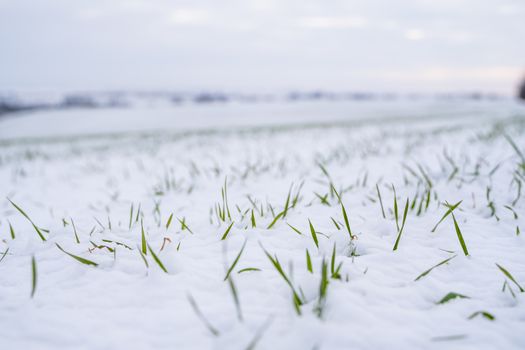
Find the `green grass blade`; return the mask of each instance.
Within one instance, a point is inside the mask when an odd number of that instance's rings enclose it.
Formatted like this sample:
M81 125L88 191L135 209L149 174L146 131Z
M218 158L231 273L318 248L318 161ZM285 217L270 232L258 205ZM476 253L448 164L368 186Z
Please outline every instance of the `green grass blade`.
M287 224L288 226L297 233L297 234L302 235L302 232L300 231L296 228L288 223Z
M433 228L431 231L431 232L435 232L436 228L437 230L438 225L442 223L448 215L449 215L463 202L461 201L460 201L455 204L450 206L451 205L446 206L449 208L438 222Z
M80 242L77 232L76 227L72 218L70 218L73 229L76 243L79 244L80 244Z
M308 220L309 222L310 231L314 242L317 248L319 248L319 245L317 235L313 226L310 220Z
M464 298L469 299L469 297L464 295L453 292L449 292L448 294L444 296L441 300L436 303L439 304L443 304L448 302L452 300L457 298L461 299Z
M486 319L491 320L489 321L493 321L495 320L495 316L494 316L490 313L486 311L479 311L475 312L468 317L469 320L474 318L478 316L482 316Z
M238 271L237 273L239 274L245 272L249 272L254 271L252 272L261 271L259 268L248 267L250 268L244 268Z
M519 288L520 292L525 292L524 288L519 284L507 269L496 263L496 265L504 275L508 278Z
M57 243L54 244L64 253L83 264L87 265L96 266L94 267L98 266L98 264L92 261L81 257L70 253L66 251Z
M200 310L196 302L191 295L188 295L188 299L195 313L198 317L205 325L210 332L215 336L219 336L219 331L214 327L211 324L204 316Z
M0 262L3 261L3 260L9 251L9 248L7 248L2 254L2 256L0 258Z
M238 292L236 288L232 278L230 276L228 279L229 286L234 300L234 303L236 308L237 314L239 321L243 321L242 311L241 310L240 301L238 296Z
M419 275L414 281L417 281L423 277L427 275L434 269L449 262L451 260L457 256L458 255L455 255L451 257L446 259L435 265L430 268Z
M147 260L145 255L142 252L140 248L141 247L137 247L140 255L146 266L146 268L149 268L149 264Z
M43 235L40 228L36 226L30 217L16 204L8 198L7 199L15 208L18 211L29 221L41 239L42 241L46 241L46 239Z
M37 283L37 270L36 261L34 255L33 255L31 260L32 272L32 283L31 298L33 298L36 291Z
M241 249L230 267L227 272L226 275L223 280L226 281L229 277L231 273L235 267L239 260L244 250L247 243L246 239Z
M225 240L227 237L231 229L234 224L234 222L232 222L228 227L224 233L221 238L221 240Z
M469 255L464 239L458 224L453 213L452 212L452 216L454 224L455 230L457 234L460 244L465 255L465 256Z
M141 248L142 254L147 255L147 243L146 241L144 228L143 224L143 220L141 220Z
M11 223L8 220L9 225L10 235L13 240L15 239L15 232Z
M307 270L311 273L313 273L313 270L311 258L309 252L307 248L306 251L306 256Z
M377 183L376 185L376 189L377 193L381 208L381 210L383 218L387 218L386 217L382 200L381 194Z
M162 270L166 273L168 273L167 269L165 267L158 257L154 252L149 245L147 246L150 252L150 253L154 260L161 269Z
M398 235L395 242L393 249L394 251L397 250L400 240L405 224L408 211L409 203L409 199L407 198L404 210L403 218L401 227L399 228L398 229ZM396 214L397 212L397 206L396 208ZM396 215L396 219L397 221L397 217Z
M173 213L171 213L169 217L165 226L167 230L170 226L173 218Z
M267 229L271 229L275 224L281 217L284 217L284 211L280 213L279 213L273 220L267 228Z

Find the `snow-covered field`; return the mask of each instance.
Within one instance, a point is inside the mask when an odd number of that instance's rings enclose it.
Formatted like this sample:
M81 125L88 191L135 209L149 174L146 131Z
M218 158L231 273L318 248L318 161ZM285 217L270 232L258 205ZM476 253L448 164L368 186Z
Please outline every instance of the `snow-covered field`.
M388 349L525 349L525 232L525 139L525 107L512 101L480 102L424 102L206 106L131 110L60 111L14 116L0 120L0 336L2 349Z

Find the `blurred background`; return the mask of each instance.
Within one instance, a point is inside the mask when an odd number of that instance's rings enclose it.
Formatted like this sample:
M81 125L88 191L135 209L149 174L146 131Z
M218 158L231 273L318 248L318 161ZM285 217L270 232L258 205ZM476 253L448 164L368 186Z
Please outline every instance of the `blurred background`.
M319 101L385 101L428 98L482 100L508 99L518 96L525 66L524 24L525 4L522 0L483 1L475 0L369 0L365 1L275 0L173 0L88 0L0 0L0 115L8 115L14 112L150 106L173 107L190 104L217 104L232 103ZM291 113L276 111L277 120ZM272 109L260 113L270 115ZM9 125L2 123L4 132Z

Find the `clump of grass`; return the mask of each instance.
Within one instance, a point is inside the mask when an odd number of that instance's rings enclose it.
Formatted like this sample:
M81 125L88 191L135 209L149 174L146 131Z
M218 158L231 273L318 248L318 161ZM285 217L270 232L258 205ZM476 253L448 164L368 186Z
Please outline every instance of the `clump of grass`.
M81 263L87 265L96 266L94 267L98 266L98 264L88 259L83 258L79 256L72 254L66 251L57 243L54 244L58 247L59 251L60 250L67 255L71 257Z
M37 268L36 261L34 255L33 255L31 260L32 274L32 283L31 298L33 298L36 291L37 283Z
M516 285L521 293L525 292L524 288L519 284L509 271L500 265L496 263L496 265L503 274L511 281Z
M416 277L414 281L417 281L427 275L434 269L438 267L447 263L456 257L458 255L455 255L451 257L446 259L435 265L430 268L422 273L417 277Z
M439 304L443 304L448 302L454 299L469 299L469 297L458 293L452 292L450 292L444 296L441 300L436 303Z
M205 317L199 308L196 302L191 295L187 294L189 295L187 296L191 306L198 317L204 324L207 328L214 336L218 336L220 334L218 330L214 327L211 324Z
M42 241L46 241L46 239L43 234L42 231L46 232L50 232L49 231L38 227L32 220L24 210L8 198L7 199L17 211L23 215L31 224L35 230Z

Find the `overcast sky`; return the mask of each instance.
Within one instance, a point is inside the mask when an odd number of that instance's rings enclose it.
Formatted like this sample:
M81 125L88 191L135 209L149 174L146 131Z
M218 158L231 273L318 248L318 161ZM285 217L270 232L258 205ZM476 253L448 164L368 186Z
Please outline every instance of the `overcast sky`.
M156 0L0 0L0 90L23 89L55 89L64 90L97 89L109 90L116 89L213 89L243 91L307 89L401 91L437 91L478 90L511 93L525 70L525 0L206 0L178 1Z

